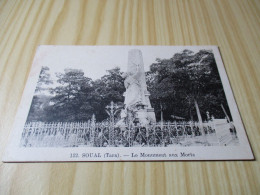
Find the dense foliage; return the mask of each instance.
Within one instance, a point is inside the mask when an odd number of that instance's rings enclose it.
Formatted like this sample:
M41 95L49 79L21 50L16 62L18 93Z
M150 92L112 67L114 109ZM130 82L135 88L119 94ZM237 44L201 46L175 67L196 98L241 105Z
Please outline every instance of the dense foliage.
M207 111L216 118L224 118L225 114L221 108L221 103L227 109L228 115L229 113L227 103L215 60L212 51L201 50L197 54L185 49L182 53L176 53L171 59L158 59L150 66L150 70L147 74L148 79L148 90L151 94L150 98L152 105L155 109L157 118L159 120L160 112L163 111L164 120L172 120L173 116L184 118L187 120L197 120L198 115L195 108L195 104L198 104L201 115L204 120L207 118L206 113Z
M206 113L207 111L216 118L224 118L225 115L221 107L221 103L230 117L230 114L214 57L211 51L202 50L196 53L185 49L183 52L174 54L173 58L167 59L158 59L150 67L150 71L146 72L146 77L148 90L151 94L150 98L152 106L155 110L157 120L161 120L161 113L163 113L163 120L173 120L177 118L183 118L186 120L198 120L198 115L201 115L203 120L207 119ZM27 121L84 121L89 120L94 113L98 122L109 117L105 111L105 107L112 101L122 106L124 99L123 94L125 91L124 82L120 68L115 68L106 72L108 73L99 79L93 80L85 76L83 70L71 69L65 69L64 73L56 73L56 84L51 80L48 67L43 67L40 73L39 79L28 117Z
M101 121L109 117L105 111L105 107L112 101L121 104L124 102L123 94L125 90L122 76L119 68L106 71L108 73L101 78L94 81L90 78L85 77L83 70L71 69L65 69L65 73L56 73L57 81L57 87L43 89L39 95L37 92L33 99L27 121L46 121L50 122L55 121L88 121L94 113L97 120ZM50 80L50 75L45 71L41 71L40 78L45 77L45 80ZM41 85L48 85L49 83L43 81L37 83ZM44 66L43 69L47 69Z

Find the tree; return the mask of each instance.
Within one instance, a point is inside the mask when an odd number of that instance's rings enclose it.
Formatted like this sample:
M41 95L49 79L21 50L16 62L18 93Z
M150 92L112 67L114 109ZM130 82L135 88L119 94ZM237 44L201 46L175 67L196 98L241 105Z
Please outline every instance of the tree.
M27 122L33 122L42 121L46 121L48 117L46 110L49 106L50 99L51 97L47 95L39 94L37 96L36 94L33 98L29 112L27 119Z
M84 72L82 70L72 69L65 69L65 73L55 73L58 79L57 81L60 85L51 90L51 93L55 95L51 100L51 106L48 111L50 114L50 120L61 121L75 121L86 120L91 117L91 112L93 112L93 107L89 104L87 100L89 95L92 91L92 80L84 76Z
M35 91L35 95L33 97L30 109L28 114L27 121L28 122L37 121L41 121L46 119L46 114L44 109L48 106L48 104L50 97L45 93L50 90L49 89L47 86L51 84L53 84L53 80L51 79L49 71L51 70L46 66L43 66L41 69L36 87Z
M148 80L148 89L151 94L151 103L157 111L156 116L158 117L161 106L165 115L165 119L170 120L172 115L180 116L189 119L197 118L201 121L206 118L206 110L218 117L225 117L220 106L222 104L227 108L228 108L222 84L221 83L213 53L211 51L201 50L199 52L195 53L189 50L184 50L182 53L176 53L171 59L157 59L157 62L150 66L150 70L147 74Z
M51 88L42 87L50 83L50 76L47 71L50 70L47 68L43 68L39 77L37 92L39 94L34 96L27 121L40 121L51 122L53 121L60 122L86 121L90 119L94 113L98 122L108 118L105 108L112 101L122 106L124 99L123 94L125 90L124 85L124 80L121 76L120 68L115 68L107 71L107 74L101 78L94 81L91 79L84 76L84 72L82 70L72 69L65 69L64 73L56 73L56 78L55 87Z
M51 107L50 105L46 110L48 113L48 121L86 121L91 118L92 115L95 114L97 121L101 121L109 117L108 116L105 111L105 107L112 101L118 104L123 104L124 99L123 94L125 90L124 85L124 80L121 76L120 68L113 68L115 69L107 70L108 74L105 75L100 79L93 81L89 78L85 77L83 71L75 69L65 69L65 73L56 73L57 81L59 85L52 89L51 92L54 96L50 100Z
M43 66L40 72L39 78L37 84L35 91L36 92L40 92L44 90L47 90L46 85L54 84L53 83L52 79L51 81L49 70L50 70L47 66Z
M116 67L116 68L108 70L107 71L108 74L105 75L99 79L93 82L93 86L94 90L93 95L99 103L93 107L95 107L95 113L97 121L101 121L107 118L108 116L105 111L105 107L112 101L118 104L119 105L123 105L124 98L123 94L125 91L124 83L124 79L122 77L122 72L121 72L119 67Z

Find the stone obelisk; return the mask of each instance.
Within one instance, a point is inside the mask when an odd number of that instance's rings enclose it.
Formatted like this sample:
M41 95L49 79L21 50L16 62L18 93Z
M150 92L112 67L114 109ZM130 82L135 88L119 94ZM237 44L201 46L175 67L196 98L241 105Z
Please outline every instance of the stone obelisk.
M124 75L125 79L124 83L126 88L126 92L124 93L125 99L125 109L134 113L135 115L135 121L137 121L141 124L143 125L148 124L154 122L156 122L154 110L151 106L150 99L149 100L150 93L148 92L145 77L144 65L143 60L142 54L141 50L133 49L129 51L128 56L128 62L127 71Z

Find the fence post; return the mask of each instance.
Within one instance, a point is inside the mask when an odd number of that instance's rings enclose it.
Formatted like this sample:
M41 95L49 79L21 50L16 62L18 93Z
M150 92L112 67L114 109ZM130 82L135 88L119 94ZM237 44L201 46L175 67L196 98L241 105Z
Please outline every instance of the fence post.
M95 121L95 116L93 113L91 120L91 129L92 135L91 140L92 138L92 143L93 145L92 146L96 145L95 144L95 131L96 125L95 127L96 119Z

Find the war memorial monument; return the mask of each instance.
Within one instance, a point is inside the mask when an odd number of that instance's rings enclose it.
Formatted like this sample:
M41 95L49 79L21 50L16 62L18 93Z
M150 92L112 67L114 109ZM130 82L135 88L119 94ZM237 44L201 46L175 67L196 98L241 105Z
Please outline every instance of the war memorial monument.
M130 118L134 121L139 123L144 126L145 125L156 122L154 110L151 106L150 100L149 98L150 94L147 89L145 77L144 65L143 61L142 52L136 49L131 49L128 54L128 61L127 72L123 74L124 81L124 85L126 89L124 96L125 100L124 101L124 108L121 112L121 119L118 123L122 125Z

